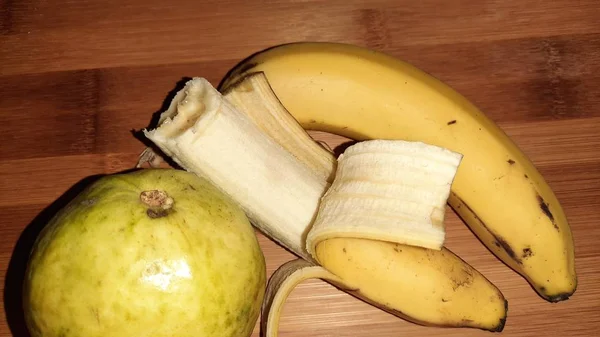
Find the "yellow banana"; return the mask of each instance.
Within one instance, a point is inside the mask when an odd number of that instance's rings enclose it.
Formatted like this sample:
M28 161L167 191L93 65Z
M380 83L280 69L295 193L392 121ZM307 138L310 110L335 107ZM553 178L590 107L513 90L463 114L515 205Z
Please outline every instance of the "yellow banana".
M493 331L503 331L508 303L500 292L480 273L446 248L439 250L433 250L420 247L352 238L336 238L328 240L317 246L317 258L327 269L345 282L344 286L348 289L353 289L354 295L368 302L378 303L380 308L413 322L430 325L454 327L467 326ZM396 261L395 264L386 264L381 261Z
M412 246L358 238L336 238L325 241L317 247L318 260L323 261L326 267L316 266L300 259L290 261L278 268L270 278L261 312L261 327L265 337L276 337L281 312L286 299L296 285L307 279L318 278L325 280L340 289L387 312L417 324L441 327L468 327L497 332L502 331L505 323L508 303L500 291L480 273L446 248L435 250Z
M360 140L371 139L399 139L422 142L446 148L464 156L454 181L448 202L479 238L495 255L524 277L543 299L553 302L565 300L575 292L577 284L572 234L564 212L555 195L535 166L504 132L464 97L442 82L409 64L385 54L351 45L331 43L295 43L271 48L256 54L242 62L225 77L219 89L225 93L228 87L249 74L263 71L274 92L283 105L305 129L325 131Z

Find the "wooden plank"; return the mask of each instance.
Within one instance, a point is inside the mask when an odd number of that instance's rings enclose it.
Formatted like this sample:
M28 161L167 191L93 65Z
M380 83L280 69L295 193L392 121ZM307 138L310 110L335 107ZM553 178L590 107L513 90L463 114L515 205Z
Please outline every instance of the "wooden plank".
M0 337L29 337L22 322L20 290L27 254L36 233L65 198L64 193L84 178L131 168L144 146L130 131L148 126L153 114L161 110L182 78L205 76L215 85L232 66L255 51L285 42L314 40L348 42L383 51L412 63L456 88L499 124L531 158L556 193L566 212L574 233L579 287L572 299L553 305L538 297L525 280L495 258L451 210L447 211L447 246L495 283L509 300L509 317L502 337L565 336L595 336L600 319L600 265L600 211L600 19L599 0L567 1L509 0L424 1L394 0L267 0L147 1L93 0L0 0L0 215L0 281L3 285L3 300L0 309ZM280 336L489 336L488 332L471 329L448 329L425 327L404 321L360 301L319 280L309 280L293 291L284 309ZM266 257L268 275L293 256L260 233L258 237ZM348 139L312 131L314 136L336 146Z
M444 12L438 12L442 3L438 1L423 1L416 5L411 0L379 2L366 5L357 2L333 1L279 2L268 4L258 1L248 2L242 6L239 1L215 2L188 2L178 6L158 1L131 2L125 7L118 0L106 2L82 1L46 2L38 1L4 1L5 22L0 44L7 47L0 49L1 74L19 74L46 71L54 71L137 65L186 63L219 59L236 60L256 51L276 44L303 40L340 41L384 49L392 47L420 44L434 45L470 41L494 40L600 32L599 11L594 0L578 1L576 5L567 0L558 0L540 7L538 1L476 1L460 2L444 7Z
M535 333L539 333L539 327L531 327L527 325L528 321L544 322L544 318L549 314L566 319L575 319L583 313L593 314L600 302L598 289L593 279L596 258L600 252L596 245L577 246L581 249L577 261L581 279L576 301L569 301L553 306L538 298L526 282L492 256L453 214L449 212L448 229L448 246L492 281L505 293L511 306L511 318L504 334L511 334L511 330L518 331L518 336L531 329L525 336L531 336ZM305 282L292 292L284 310L281 331L295 337L300 331L315 336L340 331L349 337L359 329L362 333L375 333L391 336L400 331L409 334L439 336L460 336L465 334L464 330L430 328L417 326L385 313L333 288L328 284L318 280L311 280ZM259 240L267 260L267 270L269 275L280 265L293 257L270 240L259 234ZM11 210L8 220L9 227L3 229L0 233L14 240L14 236L7 233L17 233L15 226L20 226L34 210L42 209L46 205L35 205L22 207L0 208L3 212ZM598 197L594 203L585 205L576 215L591 215L600 205ZM571 327L566 327L558 321L550 321L546 327L556 332L572 332ZM20 241L20 253L24 254L22 250L30 246L34 236L29 232L25 232L26 238ZM24 271L24 265L12 265L11 277L17 277ZM584 218L588 224L600 222L600 218L597 214L593 218ZM0 254L3 267L8 265L9 254ZM469 336L483 336L489 333L469 330ZM2 252L13 251L8 247L2 246ZM599 322L592 314L590 322ZM574 228L585 229L578 224L574 223ZM586 235L594 234L587 231L579 234ZM40 224L35 222L34 227L40 229ZM571 310L575 304L578 310ZM592 230L599 231L595 228L586 228Z
M0 148L0 158L9 159L29 158L37 155L51 156L122 151L134 151L138 143L130 132L148 126L153 114L164 109L173 92L186 77L205 76L216 86L222 77L235 63L227 60L167 66L147 66L58 72L0 77L4 122L0 126L0 134L14 141L14 146ZM600 109L589 108L600 104L600 88L596 85L600 80L600 56L594 52L600 48L600 34L545 40L516 40L481 43L483 49L496 50L485 57L469 58L464 50L476 50L476 44L440 46L436 52L433 48L413 47L402 51L408 61L426 55L418 65L447 82L479 106L488 116L502 125L506 122L537 121L594 117L600 116ZM563 45L557 51L547 50L546 45ZM443 66L448 55L452 55L450 67ZM39 151L38 146L44 146L46 151ZM492 72L491 77L484 76L486 72ZM511 50L520 51L511 56ZM78 132L65 132L72 129Z

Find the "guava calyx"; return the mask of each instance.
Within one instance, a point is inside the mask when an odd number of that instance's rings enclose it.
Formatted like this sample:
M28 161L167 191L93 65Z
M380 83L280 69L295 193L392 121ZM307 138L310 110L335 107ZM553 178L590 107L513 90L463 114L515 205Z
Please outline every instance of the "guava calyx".
M168 195L165 191L161 190L149 190L140 192L140 201L148 207L146 214L152 219L164 217L164 216L168 215L168 211L173 207L174 202L173 198Z

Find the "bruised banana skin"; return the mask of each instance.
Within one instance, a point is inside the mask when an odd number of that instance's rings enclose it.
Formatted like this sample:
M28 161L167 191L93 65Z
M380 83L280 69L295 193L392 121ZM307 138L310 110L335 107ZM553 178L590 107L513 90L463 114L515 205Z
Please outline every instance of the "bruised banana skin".
M331 43L294 43L271 48L253 55L234 68L222 82L220 87L222 91L249 74L264 72L274 92L284 106L305 129L324 131L359 140L370 139L398 139L418 141L447 148L464 155L456 176L448 202L489 250L528 281L540 296L551 302L566 300L575 292L577 285L572 234L565 214L556 196L530 160L500 128L464 97L437 79L407 63L382 53L350 45Z

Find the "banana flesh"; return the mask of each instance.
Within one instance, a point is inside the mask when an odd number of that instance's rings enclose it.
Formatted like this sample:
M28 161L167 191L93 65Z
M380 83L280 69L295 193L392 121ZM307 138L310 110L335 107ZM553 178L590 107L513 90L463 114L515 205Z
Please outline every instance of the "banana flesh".
M331 238L349 237L392 242L439 250L443 246L445 238L444 217L446 204L452 182L461 158L460 154L423 143L387 140L371 140L358 143L348 147L338 159L337 171L333 183L322 198L315 222L307 237L307 251L314 256L318 243Z
M268 136L247 116L236 109L219 94L205 79L196 78L177 94L168 110L162 114L157 129L144 131L145 135L178 164L185 169L205 177L213 182L242 206L253 223L267 235L297 255L314 264L318 264L305 248L306 236L316 215L319 201L329 187L326 176L317 174L299 159L297 154L288 152L272 138ZM466 288L462 296L475 299L482 294L496 294L485 297L505 309L496 312L494 317L479 317L480 312L476 306L465 307L463 311L447 311L443 325L474 327L495 331L502 327L506 314L505 301L498 289L488 282L480 282ZM379 302L370 298L368 289L380 288L374 276L366 275L361 281L365 292L355 295L380 308L395 308L391 312L399 315L415 304L410 302L398 303ZM425 298L431 291L431 282L427 288L417 284L400 283L396 286L380 289L380 294L391 299L396 292L410 291L420 298ZM387 256L387 260L376 261L356 259L355 268L366 268L373 263L384 265L407 265L405 259L415 257L399 254ZM283 292L273 291L267 300L273 303L272 299L284 298L298 279L272 283ZM410 264L411 272L426 274L440 266L423 261L423 264ZM339 281L333 273L321 271L312 275L344 286L352 283L352 279ZM428 317L415 316L412 320L436 326L441 320L428 322ZM336 268L337 260L321 256L328 268ZM369 241L375 246L391 244L387 241L361 239L356 240ZM437 264L454 263L448 255L442 255ZM330 152L319 147L321 156L333 156ZM435 274L433 278L447 278L451 275ZM271 308L273 316L278 318L280 311ZM443 305L441 301L432 303L433 309ZM324 243L334 240L351 240L348 238L326 239ZM464 318L465 309L470 311L469 319ZM464 262L460 261L461 267L470 268ZM448 280L439 280L443 284L450 284ZM318 244L317 256L322 245ZM422 250L438 252L443 250ZM403 316L411 318L410 314Z
M409 64L387 55L351 45L331 43L294 43L276 47L257 53L239 65L222 81L221 90L225 90L240 78L255 73L264 73L277 97L289 112L305 129L325 131L358 140L373 139L401 139L409 141L419 141L463 154L463 158L452 186L449 204L488 248L491 252L526 279L541 297L552 302L565 300L575 292L577 284L572 233L565 214L553 191L530 160L496 124L464 97L442 82Z

